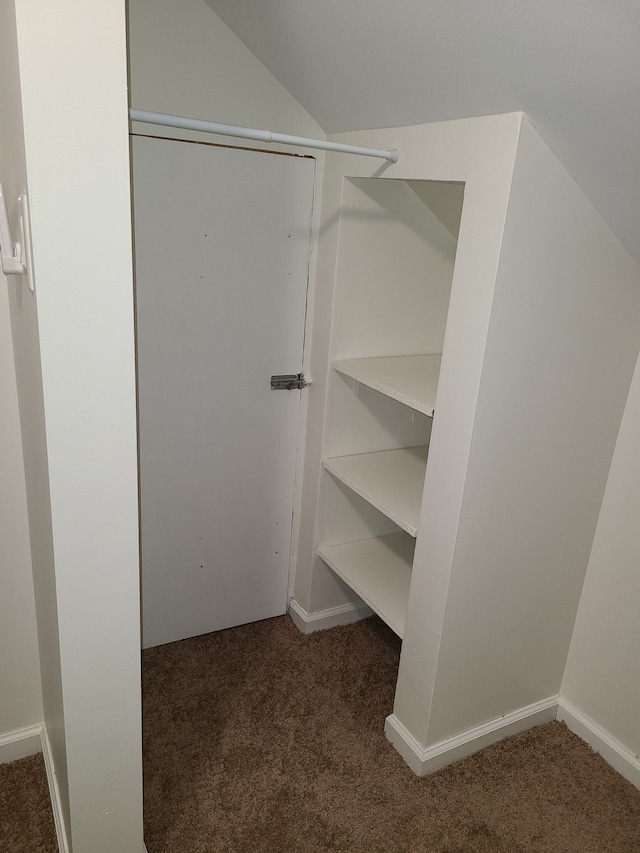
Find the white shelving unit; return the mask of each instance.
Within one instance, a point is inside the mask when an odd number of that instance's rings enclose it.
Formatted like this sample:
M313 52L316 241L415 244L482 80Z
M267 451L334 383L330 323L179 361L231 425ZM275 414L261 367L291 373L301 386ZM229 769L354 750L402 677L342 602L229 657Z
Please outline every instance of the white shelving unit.
M358 595L399 637L403 638L413 558L414 541L402 532L348 543L320 548L319 555L341 579L347 583Z
M333 367L340 373L351 378L404 404L417 411L432 417L435 412L436 397L441 361L441 354L426 355L379 357L338 360L333 362Z
M322 536L318 553L327 566L401 637L404 633L416 536L418 537L431 425L435 413L443 344L457 243L455 235L438 215L446 196L448 212L459 222L462 200L461 188L443 184L366 179L345 182L343 193L332 336L333 353L363 354L369 357L335 358L328 386L328 419L326 447L332 448L322 462L326 475L320 490ZM337 490L335 480L348 488Z
M429 445L422 445L325 459L322 465L327 471L395 523L404 532L374 537L321 548L318 555L399 637L403 637L409 594L415 540L417 536ZM433 415L440 363L440 355L368 358L335 361L334 369L423 414Z
M428 446L401 449L325 459L323 467L393 521L403 530L415 538L418 532L418 524L426 465Z

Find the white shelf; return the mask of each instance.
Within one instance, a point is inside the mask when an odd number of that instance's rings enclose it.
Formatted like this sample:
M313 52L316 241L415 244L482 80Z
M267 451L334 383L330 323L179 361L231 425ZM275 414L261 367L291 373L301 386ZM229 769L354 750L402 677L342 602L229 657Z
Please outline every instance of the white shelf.
M417 536L419 518L425 474L428 446L422 446L326 459L323 463L325 469L366 500L413 537Z
M441 354L429 355L380 357L339 360L333 361L333 366L337 371L430 417L434 415L441 360Z
M367 539L344 544L324 547L319 550L319 556L399 637L403 638L409 593L414 542L402 532L386 536Z

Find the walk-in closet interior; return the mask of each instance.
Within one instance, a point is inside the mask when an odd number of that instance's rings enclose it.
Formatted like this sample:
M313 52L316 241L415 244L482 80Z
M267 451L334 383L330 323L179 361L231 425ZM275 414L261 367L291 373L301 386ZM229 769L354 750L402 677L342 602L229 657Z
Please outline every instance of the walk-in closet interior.
M145 831L148 853L198 853L202 849L303 853L311 833L317 850L372 851L422 807L403 795L411 787L467 816L455 838L443 810L427 816L441 834L415 844L456 850L473 843L478 817L457 778L490 797L472 767L485 761L497 786L507 777L492 759L497 751L522 764L510 741L482 756L476 753L512 735L538 742L538 723L584 741L631 784L640 787L638 559L640 548L640 248L637 85L638 4L435 3L300 0L8 0L0 5L1 219L3 361L1 366L0 585L0 763L42 752L59 848L77 853L141 853ZM364 806L362 825L348 818L345 792ZM517 849L522 837L510 833L494 847ZM518 811L510 827L528 827Z
M417 773L427 773L508 734L555 718L561 681L602 495L637 349L636 290L625 253L523 113L335 135L334 142L400 152L397 162L352 153L320 152L132 121L139 385L142 573L144 646L152 646L289 612L305 634L376 613L403 641L395 703L386 722L387 736ZM168 1L130 0L131 107L323 138L323 131L204 4L189 0L178 14ZM282 376L298 378L293 387L277 387Z

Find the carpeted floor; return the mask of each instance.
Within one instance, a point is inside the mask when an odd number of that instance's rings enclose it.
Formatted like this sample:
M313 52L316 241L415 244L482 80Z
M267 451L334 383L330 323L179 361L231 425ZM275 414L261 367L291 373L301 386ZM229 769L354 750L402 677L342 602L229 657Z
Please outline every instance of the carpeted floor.
M384 718L392 709L399 648L397 639L377 618L304 637L286 616L145 651L143 658L144 713L145 827L148 853L435 853L640 853L640 793L558 722L521 734L425 779L415 777L383 736Z
M0 764L0 853L58 853L58 849L45 769L42 755L35 755L7 764Z
M145 651L143 672L145 707L145 822L148 853L430 853L640 853L640 794L561 724L552 723L521 734L423 780L414 776L383 736L384 717L391 711L399 648L398 640L377 618L305 637L284 617ZM42 755L0 766L0 853L58 853Z

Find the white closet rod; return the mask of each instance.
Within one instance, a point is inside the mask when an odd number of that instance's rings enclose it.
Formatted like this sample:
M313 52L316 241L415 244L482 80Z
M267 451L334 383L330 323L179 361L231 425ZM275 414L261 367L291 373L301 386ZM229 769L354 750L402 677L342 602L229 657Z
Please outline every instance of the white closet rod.
M136 109L131 108L130 113L130 118L135 121L248 139L271 143L277 143L381 158L393 163L398 161L399 153L397 149L386 150L369 148L283 134L262 130L207 121Z

